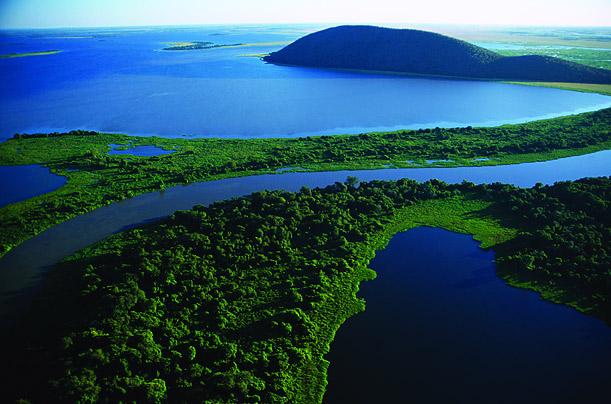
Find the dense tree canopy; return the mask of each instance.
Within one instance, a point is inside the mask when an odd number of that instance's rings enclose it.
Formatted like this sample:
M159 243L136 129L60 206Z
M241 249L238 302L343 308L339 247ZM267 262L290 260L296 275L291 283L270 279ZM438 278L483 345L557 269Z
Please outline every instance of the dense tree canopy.
M611 178L598 178L525 189L499 184L476 186L472 184L447 185L436 180L420 184L413 181L359 183L353 178L323 189L302 189L300 193L266 192L174 214L161 222L122 233L74 256L53 271L47 287L13 341L5 343L12 372L13 396L47 402L51 396L66 401L126 401L299 402L319 402L324 391L327 365L323 358L340 323L364 307L354 294L360 282L372 276L366 268L381 237L401 215L429 201L455 201L471 199L488 201L489 208L479 213L519 228L517 237L495 247L502 275L532 281L528 286L538 290L555 290L558 296L566 294L596 315L611 320L610 223Z

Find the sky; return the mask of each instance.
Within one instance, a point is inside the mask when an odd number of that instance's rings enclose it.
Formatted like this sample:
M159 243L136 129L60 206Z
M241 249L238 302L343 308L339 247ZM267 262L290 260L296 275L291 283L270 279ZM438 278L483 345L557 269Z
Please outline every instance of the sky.
M264 23L390 23L501 25L560 26L611 26L611 0L401 0L312 0L302 1L280 0L0 0L0 28L92 27L105 26Z

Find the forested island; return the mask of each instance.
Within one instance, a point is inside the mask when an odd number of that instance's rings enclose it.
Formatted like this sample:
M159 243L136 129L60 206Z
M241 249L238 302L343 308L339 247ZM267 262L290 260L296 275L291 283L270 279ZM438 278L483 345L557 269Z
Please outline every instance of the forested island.
M495 249L499 275L514 285L539 291L545 297L611 321L610 287L608 269L611 265L610 212L611 178L607 177L523 189L505 185L445 184L435 180L424 183L410 181L359 183L355 177L320 190L304 188L299 193L259 192L250 196L177 212L161 222L124 232L74 255L53 270L45 289L14 335L5 335L5 366L12 370L4 376L6 398L46 402L50 396L65 402L126 401L294 402L299 403L321 402L326 385L327 362L324 357L338 327L349 317L364 309L366 303L355 296L360 283L376 276L366 265L396 232L423 225L435 226L473 235L485 247Z
M611 71L584 65L553 57L537 55L503 56L494 52L454 38L430 32L407 29L396 29L368 26L339 26L310 34L278 51L266 56L264 60L271 63L326 68L348 69L436 76L502 80L588 83L611 84Z
M67 184L56 191L0 208L0 257L15 246L54 225L107 204L147 192L160 190L172 185L261 173L274 173L279 169L295 167L306 170L331 170L399 167L495 165L547 160L606 149L611 145L611 109L521 124L490 127L438 128L352 135L322 136L291 139L178 139L148 138L106 134L89 131L74 131L67 133L15 135L13 139L0 144L0 165L41 164L68 178ZM142 157L123 155L108 155L111 145L153 145L175 152L164 156ZM436 160L430 165L426 160Z

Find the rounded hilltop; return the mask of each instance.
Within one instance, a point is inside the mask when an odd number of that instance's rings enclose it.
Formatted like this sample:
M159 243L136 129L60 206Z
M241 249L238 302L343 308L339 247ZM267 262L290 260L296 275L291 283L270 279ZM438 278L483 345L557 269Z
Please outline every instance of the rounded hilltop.
M611 71L587 66L547 56L532 55L507 57L458 39L431 32L409 29L397 29L372 26L338 26L313 33L301 38L280 50L265 57L265 61L277 64L387 72L423 75L484 79L590 83L607 84L611 83Z

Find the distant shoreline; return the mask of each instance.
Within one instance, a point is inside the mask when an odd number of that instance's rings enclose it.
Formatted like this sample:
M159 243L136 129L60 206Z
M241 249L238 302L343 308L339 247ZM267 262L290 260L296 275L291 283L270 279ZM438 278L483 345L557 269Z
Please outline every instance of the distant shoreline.
M286 45L290 43L285 41L266 42L244 43L222 44L217 44L207 41L194 41L190 42L170 42L166 44L170 46L161 49L165 51L179 51L200 50L222 48L241 48L252 47L275 46ZM267 54L262 54L262 56L266 56Z
M48 50L44 51L28 52L20 53L16 53L4 54L0 55L0 59L4 59L19 58L23 57L42 56L57 54L63 52L62 50Z

